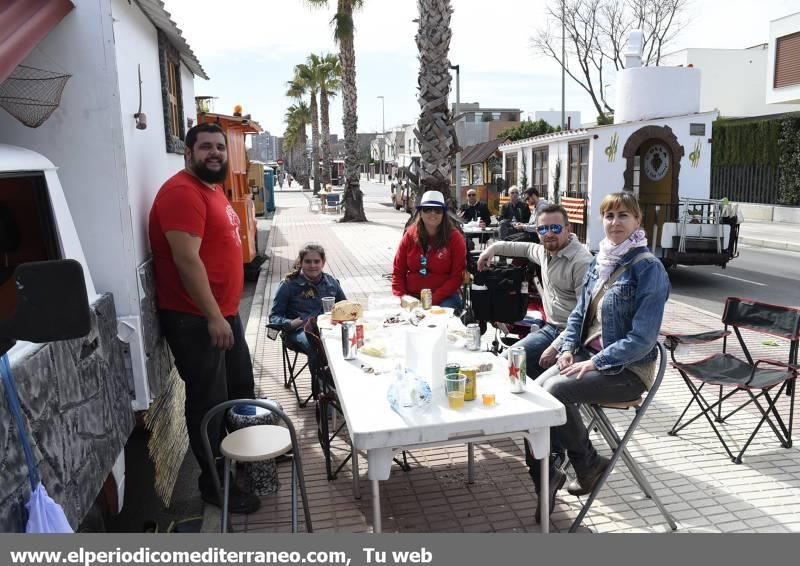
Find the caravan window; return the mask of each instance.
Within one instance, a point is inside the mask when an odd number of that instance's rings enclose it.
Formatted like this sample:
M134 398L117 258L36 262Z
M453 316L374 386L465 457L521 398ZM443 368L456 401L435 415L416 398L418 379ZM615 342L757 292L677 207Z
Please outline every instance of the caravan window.
M19 265L25 262L63 259L49 197L43 174L26 174L0 175L0 320L10 317L16 307L16 292L13 277L14 270Z
M548 200L548 149L546 148L534 150L532 153L533 167L533 182L532 187L536 189L541 197Z
M568 182L568 196L583 198L587 195L588 189L588 165L589 145L588 141L577 143L569 145Z

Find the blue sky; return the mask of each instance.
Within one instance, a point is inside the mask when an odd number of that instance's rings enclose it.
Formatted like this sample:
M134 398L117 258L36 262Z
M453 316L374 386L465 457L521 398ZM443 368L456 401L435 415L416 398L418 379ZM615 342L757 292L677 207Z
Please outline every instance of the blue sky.
M272 135L283 135L285 110L292 102L285 96L286 82L291 78L294 65L305 61L309 53L337 52L330 25L333 9L313 9L301 0L163 0L209 76L211 80L196 79L195 94L217 96L214 111L231 114L234 104L240 104ZM546 0L453 0L451 63L461 65L461 100L488 106L521 108L525 112L560 109L560 72L557 64L537 54L530 48L530 37L544 18ZM359 119L358 132L372 132L381 130L381 102L376 96L385 96L385 128L416 121L419 111L416 95L418 72L417 50L415 42L417 7L416 0L366 0L363 9L356 14L356 57ZM768 21L800 10L796 0L693 0L687 13L688 25L671 45L670 51L689 47L742 48L768 41ZM583 121L592 121L596 114L587 94L567 78L566 109L582 111ZM331 132L341 134L341 105L339 97L331 105ZM455 102L455 81L452 82L451 102Z

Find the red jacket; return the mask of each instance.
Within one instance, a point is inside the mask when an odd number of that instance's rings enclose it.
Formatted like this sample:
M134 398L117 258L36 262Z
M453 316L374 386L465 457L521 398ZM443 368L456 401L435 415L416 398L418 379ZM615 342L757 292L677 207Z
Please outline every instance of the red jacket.
M466 267L466 246L464 238L458 230L451 230L447 247L428 250L427 258L427 275L423 276L420 272L422 267L421 259L425 254L418 242L416 227L411 226L403 236L394 259L392 279L392 291L395 296L409 295L418 296L423 288L432 289L432 301L435 306L457 292L463 283L463 272Z

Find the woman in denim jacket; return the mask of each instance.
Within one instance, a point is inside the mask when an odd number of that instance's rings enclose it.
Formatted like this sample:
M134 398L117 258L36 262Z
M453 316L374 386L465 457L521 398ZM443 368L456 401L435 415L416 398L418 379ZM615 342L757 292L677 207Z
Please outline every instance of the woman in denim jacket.
M576 472L576 479L568 487L569 494L580 495L590 494L608 464L608 460L598 455L591 442L578 408L581 403L621 402L636 399L653 384L657 352L656 342L670 288L669 279L661 262L648 252L645 232L640 228L642 212L633 193L621 192L607 195L600 206L606 238L600 242L600 250L586 273L583 291L574 310L569 317L557 364L541 375L536 382L565 405L567 424L552 429L550 511L556 493L565 483L566 475L557 462L563 462L565 450Z
M325 250L320 244L308 243L301 249L292 271L288 273L280 284L274 298L270 315L270 324L280 324L284 333L284 339L288 343L296 346L307 355L312 368L315 364L315 354L306 336L303 328L306 321L323 313L322 297L335 297L337 302L347 298L336 279L323 271L325 264Z

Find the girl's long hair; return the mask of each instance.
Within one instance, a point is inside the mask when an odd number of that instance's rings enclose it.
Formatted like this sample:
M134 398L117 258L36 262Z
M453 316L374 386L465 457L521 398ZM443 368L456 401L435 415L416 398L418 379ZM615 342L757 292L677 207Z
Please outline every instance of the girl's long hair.
M451 217L448 210L444 208L442 221L440 224L436 234L431 240L423 223L422 216L421 207L420 207L415 224L417 235L417 240L423 250L436 249L448 246L451 231L456 229L454 222Z
M305 256L309 253L318 253L324 263L326 259L325 251L322 245L314 243L306 243L300 250L297 258L291 271L285 275L285 280L293 279L299 276L301 272L302 262Z

